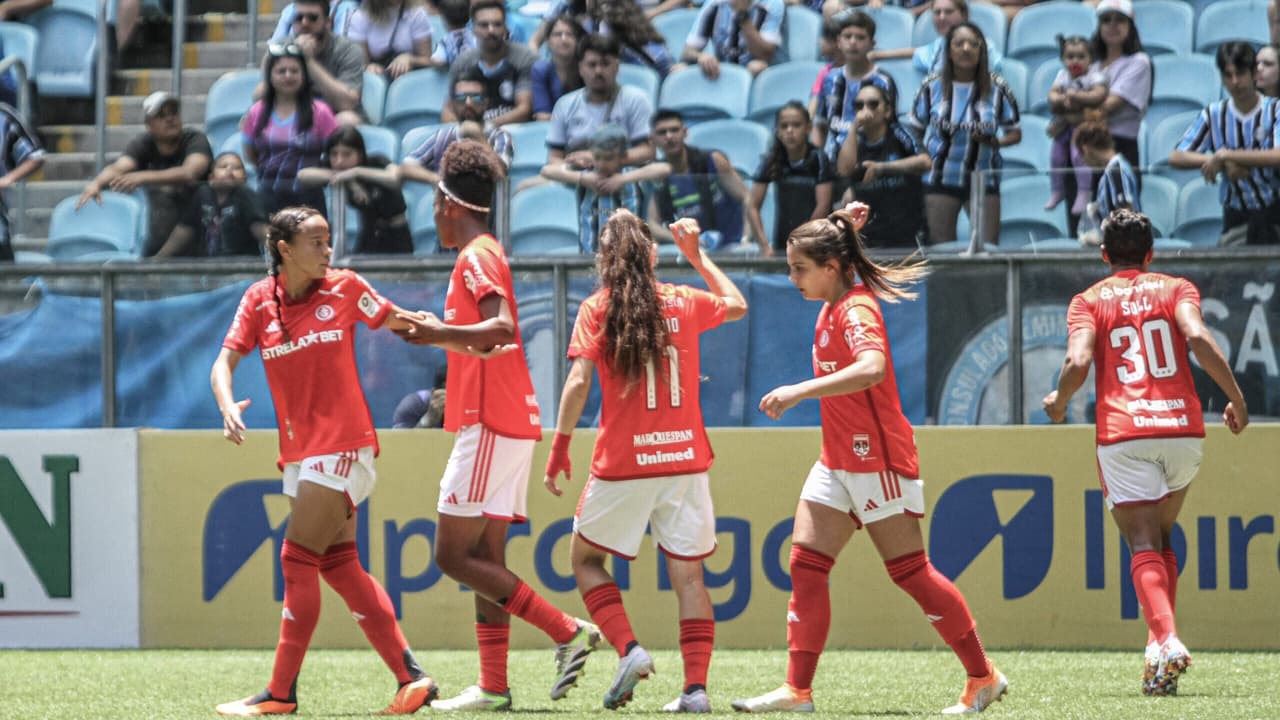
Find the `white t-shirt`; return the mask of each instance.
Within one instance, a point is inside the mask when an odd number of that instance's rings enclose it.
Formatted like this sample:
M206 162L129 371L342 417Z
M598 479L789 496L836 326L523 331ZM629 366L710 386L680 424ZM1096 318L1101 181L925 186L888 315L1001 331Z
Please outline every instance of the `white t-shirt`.
M375 22L367 13L363 6L351 16L346 36L352 41L366 44L371 62L389 61L392 56L404 53L412 53L416 44L432 38L432 30L428 15L424 7L420 5L405 9L402 4L382 23Z

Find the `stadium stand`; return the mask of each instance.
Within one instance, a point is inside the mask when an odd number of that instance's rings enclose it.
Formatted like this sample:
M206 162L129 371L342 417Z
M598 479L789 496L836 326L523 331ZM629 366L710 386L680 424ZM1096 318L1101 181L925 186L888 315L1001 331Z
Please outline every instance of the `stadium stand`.
M748 119L767 126L772 126L777 110L790 101L798 101L807 104L811 88L818 74L826 64L819 61L793 61L769 67L760 73L752 83L748 105Z
M1005 14L1000 7L988 2L969 2L969 20L981 29L991 47L1003 53L1007 43L1008 28ZM915 19L911 44L918 47L929 43L938 38L930 12L924 12ZM890 47L882 44L881 47Z
M687 143L706 150L714 149L723 152L735 169L747 179L755 172L772 139L771 133L759 124L745 120L724 119L710 121L696 125L689 129Z
M439 123L441 109L446 101L448 92L448 79L446 73L431 69L420 69L408 73L396 79L388 88L382 124L402 136L415 126Z
M687 124L691 125L708 120L723 118L746 118L752 76L743 66L724 63L720 67L720 76L715 80L708 79L697 66L691 66L671 73L664 82L660 94L659 108L678 110L683 113Z
M108 191L102 193L102 205L91 202L76 210L77 197L69 197L59 202L53 211L50 223L48 254L55 259L75 259L90 253L107 252L136 257L139 250L143 221L141 204L131 196Z
M1019 12L1014 18L1009 27L1006 56L1024 62L1027 66L1029 75L1033 77L1036 70L1044 62L1056 62L1060 55L1056 37L1060 34L1091 36L1097 24L1095 12L1092 7L1075 2L1051 2L1029 6Z

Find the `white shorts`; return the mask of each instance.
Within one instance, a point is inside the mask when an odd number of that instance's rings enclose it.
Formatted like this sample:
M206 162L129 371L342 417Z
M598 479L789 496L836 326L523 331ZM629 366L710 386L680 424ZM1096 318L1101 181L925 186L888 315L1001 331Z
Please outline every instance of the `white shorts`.
M657 548L669 557L680 560L699 560L712 554L716 548L715 517L709 487L709 476L705 473L616 481L608 481L589 476L574 517L574 531L590 545L629 560L636 558L647 524Z
M1171 493L1188 487L1201 465L1203 440L1199 437L1138 439L1097 447L1097 453L1100 482L1109 509L1122 505L1160 502Z
M364 447L357 450L305 458L301 461L287 464L284 468L283 487L284 494L290 497L296 497L299 483L304 481L314 483L346 494L352 506L357 506L370 496L376 481L376 473L373 466L373 447Z
M852 517L859 528L866 524L904 513L916 517L923 517L925 505L922 480L903 478L890 470L873 473L855 473L839 470L831 470L820 462L816 462L807 477L801 492L800 499L818 503L847 513Z
M463 517L486 517L516 522L527 521L527 494L530 468L536 440L530 439L516 439L501 436L476 423L459 430L442 479L437 509L440 514Z

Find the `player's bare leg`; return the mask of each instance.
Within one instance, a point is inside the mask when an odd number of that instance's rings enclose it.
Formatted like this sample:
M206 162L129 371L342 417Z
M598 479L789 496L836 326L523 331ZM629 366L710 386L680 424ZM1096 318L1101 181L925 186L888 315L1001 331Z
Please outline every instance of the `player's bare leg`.
M1172 695L1177 693L1178 678L1191 664L1190 655L1177 636L1174 612L1177 577L1177 560L1170 545L1173 526L1184 502L1187 488L1172 493L1158 504L1141 503L1118 505L1112 510L1112 514L1132 553L1131 571L1135 590L1149 628L1148 644L1144 655L1143 694Z

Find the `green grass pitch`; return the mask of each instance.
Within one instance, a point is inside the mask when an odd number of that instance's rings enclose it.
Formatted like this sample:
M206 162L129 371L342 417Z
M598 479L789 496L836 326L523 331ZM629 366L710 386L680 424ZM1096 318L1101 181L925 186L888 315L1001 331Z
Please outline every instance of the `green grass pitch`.
M267 684L272 654L268 651L150 651L0 651L0 718L101 719L214 718L213 705L257 693ZM1176 720L1273 720L1280 717L1280 653L1193 652L1193 666L1183 678L1178 697L1152 698L1139 694L1142 654L1137 648L1131 652L1060 652L997 650L990 655L1010 679L1010 694L983 715L995 719L1058 720L1110 718ZM823 655L813 691L818 715L875 718L937 715L941 708L954 702L964 680L961 666L948 651L830 651ZM395 684L372 650L348 651L317 650L308 654L299 683L299 717L364 718L388 704ZM547 697L554 673L553 651L513 650L509 667L515 713L548 717L583 718L609 715L600 702L616 668L616 655L607 649L590 658L586 674L566 699L554 703ZM712 659L709 691L716 714L731 713L730 700L771 690L784 680L786 653L782 649L763 651L719 650ZM636 687L635 700L618 715L653 715L679 692L683 674L677 650L653 651L658 674ZM416 653L448 698L475 681L478 661L474 651L433 651L423 648ZM424 708L416 716L442 715Z

